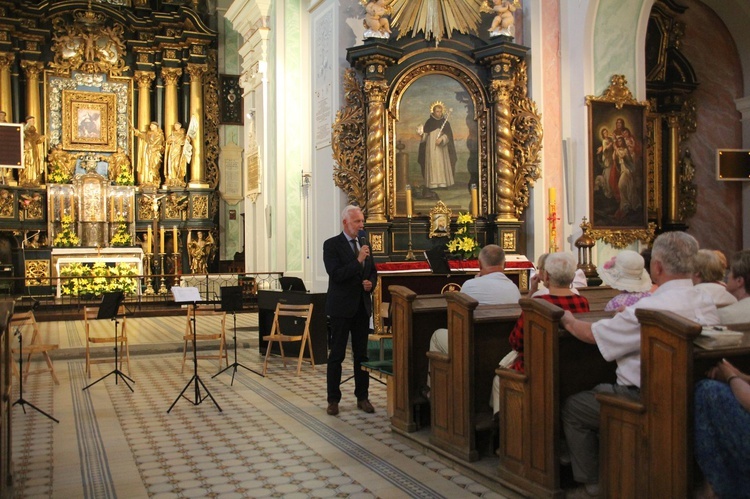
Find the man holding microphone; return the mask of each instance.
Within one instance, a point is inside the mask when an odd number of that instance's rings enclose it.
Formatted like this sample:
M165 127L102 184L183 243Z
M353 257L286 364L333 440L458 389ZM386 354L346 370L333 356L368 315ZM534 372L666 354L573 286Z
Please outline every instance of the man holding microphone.
M365 237L363 213L359 207L348 204L342 212L342 233L323 242L324 263L329 279L329 283L326 302L326 313L330 320L329 354L327 368L327 415L338 415L341 396L340 386L342 367L350 332L354 367L355 394L358 408L370 414L375 411L368 399L369 374L361 369L361 363L367 361L367 345L372 307L371 295L376 283L377 274L373 260L370 254L370 247Z

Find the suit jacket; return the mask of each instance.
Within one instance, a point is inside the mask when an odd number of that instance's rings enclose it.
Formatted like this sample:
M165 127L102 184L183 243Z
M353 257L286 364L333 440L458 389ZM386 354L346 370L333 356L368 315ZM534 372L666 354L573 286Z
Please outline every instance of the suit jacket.
M358 262L347 236L343 232L325 241L323 246L324 254L324 264L329 278L329 282L326 303L326 315L333 317L342 317L351 318L356 314L361 299L363 300L368 315L372 315L372 306L371 295L375 288L377 281L377 273L372 256L368 256L363 265ZM371 292L366 292L362 285L362 280L370 280L373 285Z

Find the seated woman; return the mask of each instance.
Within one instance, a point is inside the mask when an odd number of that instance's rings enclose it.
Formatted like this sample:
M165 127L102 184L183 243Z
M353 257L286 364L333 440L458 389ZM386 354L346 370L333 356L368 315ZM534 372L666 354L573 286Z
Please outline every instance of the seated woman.
M589 312L589 301L584 297L579 295L571 285L575 275L577 264L575 256L569 252L559 252L547 255L544 261L544 270L540 273L541 279L546 287L547 293L534 295L535 298L543 299L563 309L574 313ZM509 337L509 342L513 350L501 360L500 366L524 372L523 345L523 331L524 317L522 313ZM492 394L490 404L493 408L493 415L499 411L499 377L495 376L493 381Z
M531 276L528 295L535 298L545 294L549 294L549 290L544 284L544 275L545 267L544 267L546 259L549 255L549 253L544 253L539 256L534 274ZM576 288L585 287L587 283L583 270L577 269L575 273L574 278L571 284L571 289L574 294L580 294Z
M705 487L700 497L748 497L750 493L750 407L750 376L741 372L726 360L722 360L708 374L709 379L702 380L696 383L694 409L695 427L695 457L706 479Z
M726 285L723 281L726 268L715 251L706 249L701 249L696 256L694 262L694 271L692 279L694 286L702 291L712 299L717 308L722 307L736 303L737 299L726 289Z
M649 275L645 268L645 260L640 254L630 250L623 250L597 270L604 284L623 292L612 298L605 307L604 311L620 311L626 307L634 304L641 299L651 294L652 283Z

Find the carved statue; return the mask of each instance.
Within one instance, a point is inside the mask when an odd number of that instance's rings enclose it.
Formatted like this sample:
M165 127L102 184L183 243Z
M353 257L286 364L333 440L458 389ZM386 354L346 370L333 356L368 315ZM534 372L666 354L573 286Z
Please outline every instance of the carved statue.
M129 157L124 151L122 147L118 147L117 151L106 159L108 162L108 179L114 183L119 175L124 172L132 173L131 168L131 162Z
M191 232L188 232L188 239L187 244L190 260L190 266L192 274L204 274L208 273L207 265L213 253L214 245L213 237L208 232L205 240L203 231L197 231L197 240L192 240Z
M8 184L13 178L13 170L15 169L9 168L4 168L1 173L3 181L2 183ZM0 123L7 123L7 113L4 111L0 111Z
M186 135L185 131L180 123L173 124L173 130L166 142L165 155L165 183L169 186L185 187L186 167L188 160L184 153L186 141L190 140Z
M365 7L366 15L363 23L366 30L364 34L364 38L389 38L391 33L389 20L383 16L390 15L391 11L389 3L385 0L368 0Z
M24 164L24 168L20 173L20 181L21 185L30 186L37 186L41 183L43 171L43 155L42 148L45 137L37 132L35 125L35 118L29 115L26 119L24 129L24 149L23 154Z
M164 147L164 135L157 122L151 122L147 132L142 132L136 129L131 125L135 135L144 142L142 152L137 165L138 171L138 185L145 186L158 186L161 180L160 169Z
M520 6L519 0L492 0L492 5L490 9L481 9L487 12L493 12L496 14L489 29L490 37L503 35L513 37L515 33L514 20L514 13Z
M47 160L51 170L58 169L69 177L70 177L74 174L76 165L77 157L63 150L62 143L57 143L50 151L47 157Z

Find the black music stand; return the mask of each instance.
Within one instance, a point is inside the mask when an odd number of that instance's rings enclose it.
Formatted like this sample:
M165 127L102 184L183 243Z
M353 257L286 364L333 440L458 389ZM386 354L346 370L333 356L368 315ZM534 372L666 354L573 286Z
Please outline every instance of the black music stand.
M259 376L264 377L262 374L242 364L237 361L237 341L236 312L242 310L243 304L242 286L226 286L220 288L221 294L221 310L232 313L233 319L234 362L211 377L214 378L233 367L232 378L230 386L233 386L234 377L239 366Z
M221 408L198 375L198 367L196 338L197 334L196 313L197 304L203 301L197 287L188 287L172 286L171 289L176 303L188 304L193 306L192 325L192 335L194 366L194 374L177 397L167 411L169 414L182 396L194 405L200 405L206 397L210 398L219 411L223 412ZM194 384L194 401L184 395L191 384ZM200 387L205 391L206 395L201 395Z
M15 333L18 337L19 345L19 368L20 372L19 377L19 398L10 406L20 405L25 415L26 413L25 405L26 405L59 424L59 420L27 401L23 397L23 380L24 376L23 365L23 334L19 325L16 329ZM38 306L40 302L35 302L31 309L32 313Z
M120 377L132 393L134 391L128 382L129 381L134 384L134 380L122 372L119 368L119 364L118 345L119 341L118 334L118 326L119 322L117 316L120 307L124 299L124 293L120 291L116 292L105 293L102 298L102 301L99 307L96 319L109 319L114 321L115 335L114 337L115 341L114 349L115 361L115 369L83 388L84 391L111 375L115 375L115 382L117 385Z

